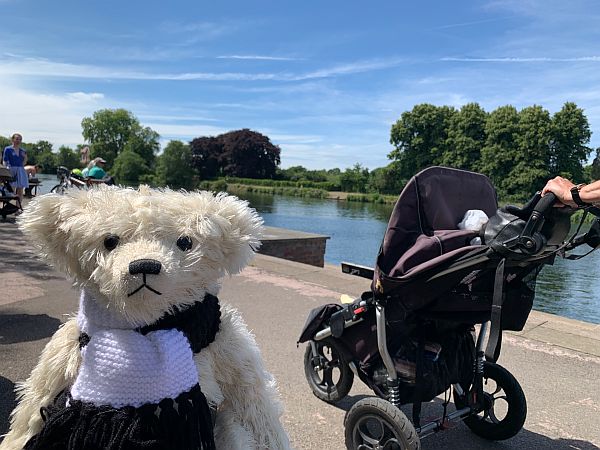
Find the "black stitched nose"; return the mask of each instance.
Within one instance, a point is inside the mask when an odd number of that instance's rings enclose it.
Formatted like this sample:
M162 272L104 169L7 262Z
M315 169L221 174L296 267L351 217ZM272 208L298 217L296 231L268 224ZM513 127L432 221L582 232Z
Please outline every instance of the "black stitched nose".
M161 264L159 261L152 259L141 259L130 262L129 267L129 273L133 275L138 274L159 274L161 269Z

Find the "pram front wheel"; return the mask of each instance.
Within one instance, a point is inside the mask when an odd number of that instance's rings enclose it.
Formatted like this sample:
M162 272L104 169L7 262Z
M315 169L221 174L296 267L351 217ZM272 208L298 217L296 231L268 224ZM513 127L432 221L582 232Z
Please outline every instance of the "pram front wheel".
M344 420L345 432L345 441L347 449L354 450L384 449L395 450L420 450L420 440L413 425L403 412L386 400L380 398L370 397L358 401L347 413Z
M64 194L66 191L66 190L64 186L65 185L59 184L55 186L50 190L50 193Z
M306 378L311 389L316 397L326 402L333 403L338 401L345 397L352 387L354 375L343 352L334 339L325 339L320 341L314 341L317 353L317 355L313 355L311 343L307 346L304 357L304 369Z
M527 413L526 398L519 383L511 373L500 365L485 361L484 370L484 389L483 410L477 414L466 417L463 422L477 435L488 440L504 440L515 436L523 427ZM466 398L458 396L454 391L454 399L457 409L464 408L467 404Z

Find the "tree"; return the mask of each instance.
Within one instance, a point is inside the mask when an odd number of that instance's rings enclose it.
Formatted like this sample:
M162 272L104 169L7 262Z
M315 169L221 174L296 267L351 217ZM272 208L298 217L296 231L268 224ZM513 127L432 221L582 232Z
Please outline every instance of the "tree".
M59 166L63 166L71 169L79 167L80 161L79 154L67 146L61 146L56 156L56 164Z
M119 154L115 160L111 173L115 178L119 184L135 186L139 184L140 178L151 173L151 171L143 157L132 151L124 151Z
M465 105L455 114L450 117L448 131L448 137L445 150L441 157L441 164L446 166L468 170L472 170L477 169L481 155L481 150L485 143L485 126L487 114L477 103L470 103Z
M280 163L280 148L272 144L267 136L248 129L243 129L219 135L215 138L209 137L202 137L194 139L191 143L193 163L203 178L221 175L236 177L255 178L273 178Z
M179 141L170 141L165 148L162 154L157 158L156 169L156 183L161 186L168 186L172 188L181 188L189 190L194 187L195 179L194 181L195 172L191 166L191 152L189 146Z
M588 182L591 182L596 180L600 180L600 147L599 147L597 148L596 149L596 154L594 159L591 165L590 169Z
M364 168L358 163L351 168L347 168L341 175L341 187L342 191L350 192L354 192L365 193L369 179L369 172L367 168Z
M507 194L512 197L519 197L524 200L532 195L538 190L542 188L549 176L550 146L552 127L550 115L548 111L539 106L534 105L523 109L519 113L518 133L516 138L517 150L512 169L509 174L506 182L510 184Z
M369 192L374 192L382 194L399 194L406 183L406 179L402 179L398 163L392 161L388 166L377 168L370 172L370 177L367 188Z
M582 109L578 108L575 103L566 102L560 111L555 114L552 119L552 124L553 128L551 146L550 173L552 176L559 175L572 179L575 183L583 181L583 165L593 149L586 146L590 140L591 134L588 121Z
M105 109L94 112L93 117L85 117L82 121L82 135L90 145L93 157L103 157L107 162L107 169L111 167L118 155L126 149L135 152L143 158L146 165L152 166L155 154L159 148L158 140L160 135L149 128L143 128L136 117L130 112L124 109Z
M58 166L57 156L53 151L53 145L49 142L44 140L40 140L33 144L24 145L28 153L28 164L35 164L39 165L42 173L55 173Z
M192 140L190 144L192 155L192 163L200 175L201 179L209 179L214 178L222 174L222 164L223 152L221 144L218 138L214 137L199 137Z
M403 113L398 121L392 126L390 143L396 147L387 157L398 162L403 178L409 178L419 171L429 166L441 163L443 155L446 151L449 121L456 112L454 108L446 106L439 107L429 104L421 104L415 106L412 111Z
M486 139L485 144L481 151L481 158L479 166L479 170L490 177L496 188L502 196L507 195L511 191L509 175L513 167L514 162L517 158L517 136L519 132L519 117L517 109L510 105L506 105L498 108L488 115L485 126Z

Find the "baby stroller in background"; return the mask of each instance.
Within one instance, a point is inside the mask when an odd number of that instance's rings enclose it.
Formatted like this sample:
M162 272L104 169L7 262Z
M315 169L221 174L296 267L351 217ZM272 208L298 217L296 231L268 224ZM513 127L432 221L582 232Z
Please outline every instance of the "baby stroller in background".
M523 208L508 206L498 210L496 192L489 179L481 174L441 167L431 167L414 176L401 193L392 213L374 269L342 262L343 272L372 279L371 289L349 305L328 304L311 311L298 342L309 342L304 357L305 376L314 394L324 401L334 403L347 396L356 375L379 396L359 400L347 413L344 421L346 446L350 449L419 449L422 437L444 429L450 421L462 420L476 434L489 440L503 440L518 434L525 421L527 409L524 393L514 376L497 363L503 330L522 330L532 308L537 274L544 265L553 263L555 257L585 243L595 249L600 243L600 226L597 218L587 232L565 241L570 229L571 208L552 208L556 196L536 194ZM421 425L421 405L451 388L457 411L447 414L449 399L445 400L441 418ZM468 210L483 210L490 219L482 230L460 230L457 226ZM398 407L413 403L412 423ZM477 236L483 242L479 245L470 245ZM475 324L481 324L479 334L475 337ZM590 208L593 214L600 215L600 209Z
M0 167L0 215L2 220L6 220L6 217L10 215L15 214L22 210L21 202L10 184L13 180L13 177L9 169L5 167Z

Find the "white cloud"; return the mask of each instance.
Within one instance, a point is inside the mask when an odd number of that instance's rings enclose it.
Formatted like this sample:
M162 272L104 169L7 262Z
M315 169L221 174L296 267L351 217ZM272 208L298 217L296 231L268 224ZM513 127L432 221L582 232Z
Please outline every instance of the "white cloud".
M100 93L88 93L80 92L60 94L45 94L26 90L0 77L0 97L3 101L3 106L0 110L1 135L7 136L15 132L22 133L25 141L30 142L41 140L46 140L54 144L56 149L62 145L74 146L83 142L81 134L81 121L83 117L90 116L96 110L106 107L104 95Z

